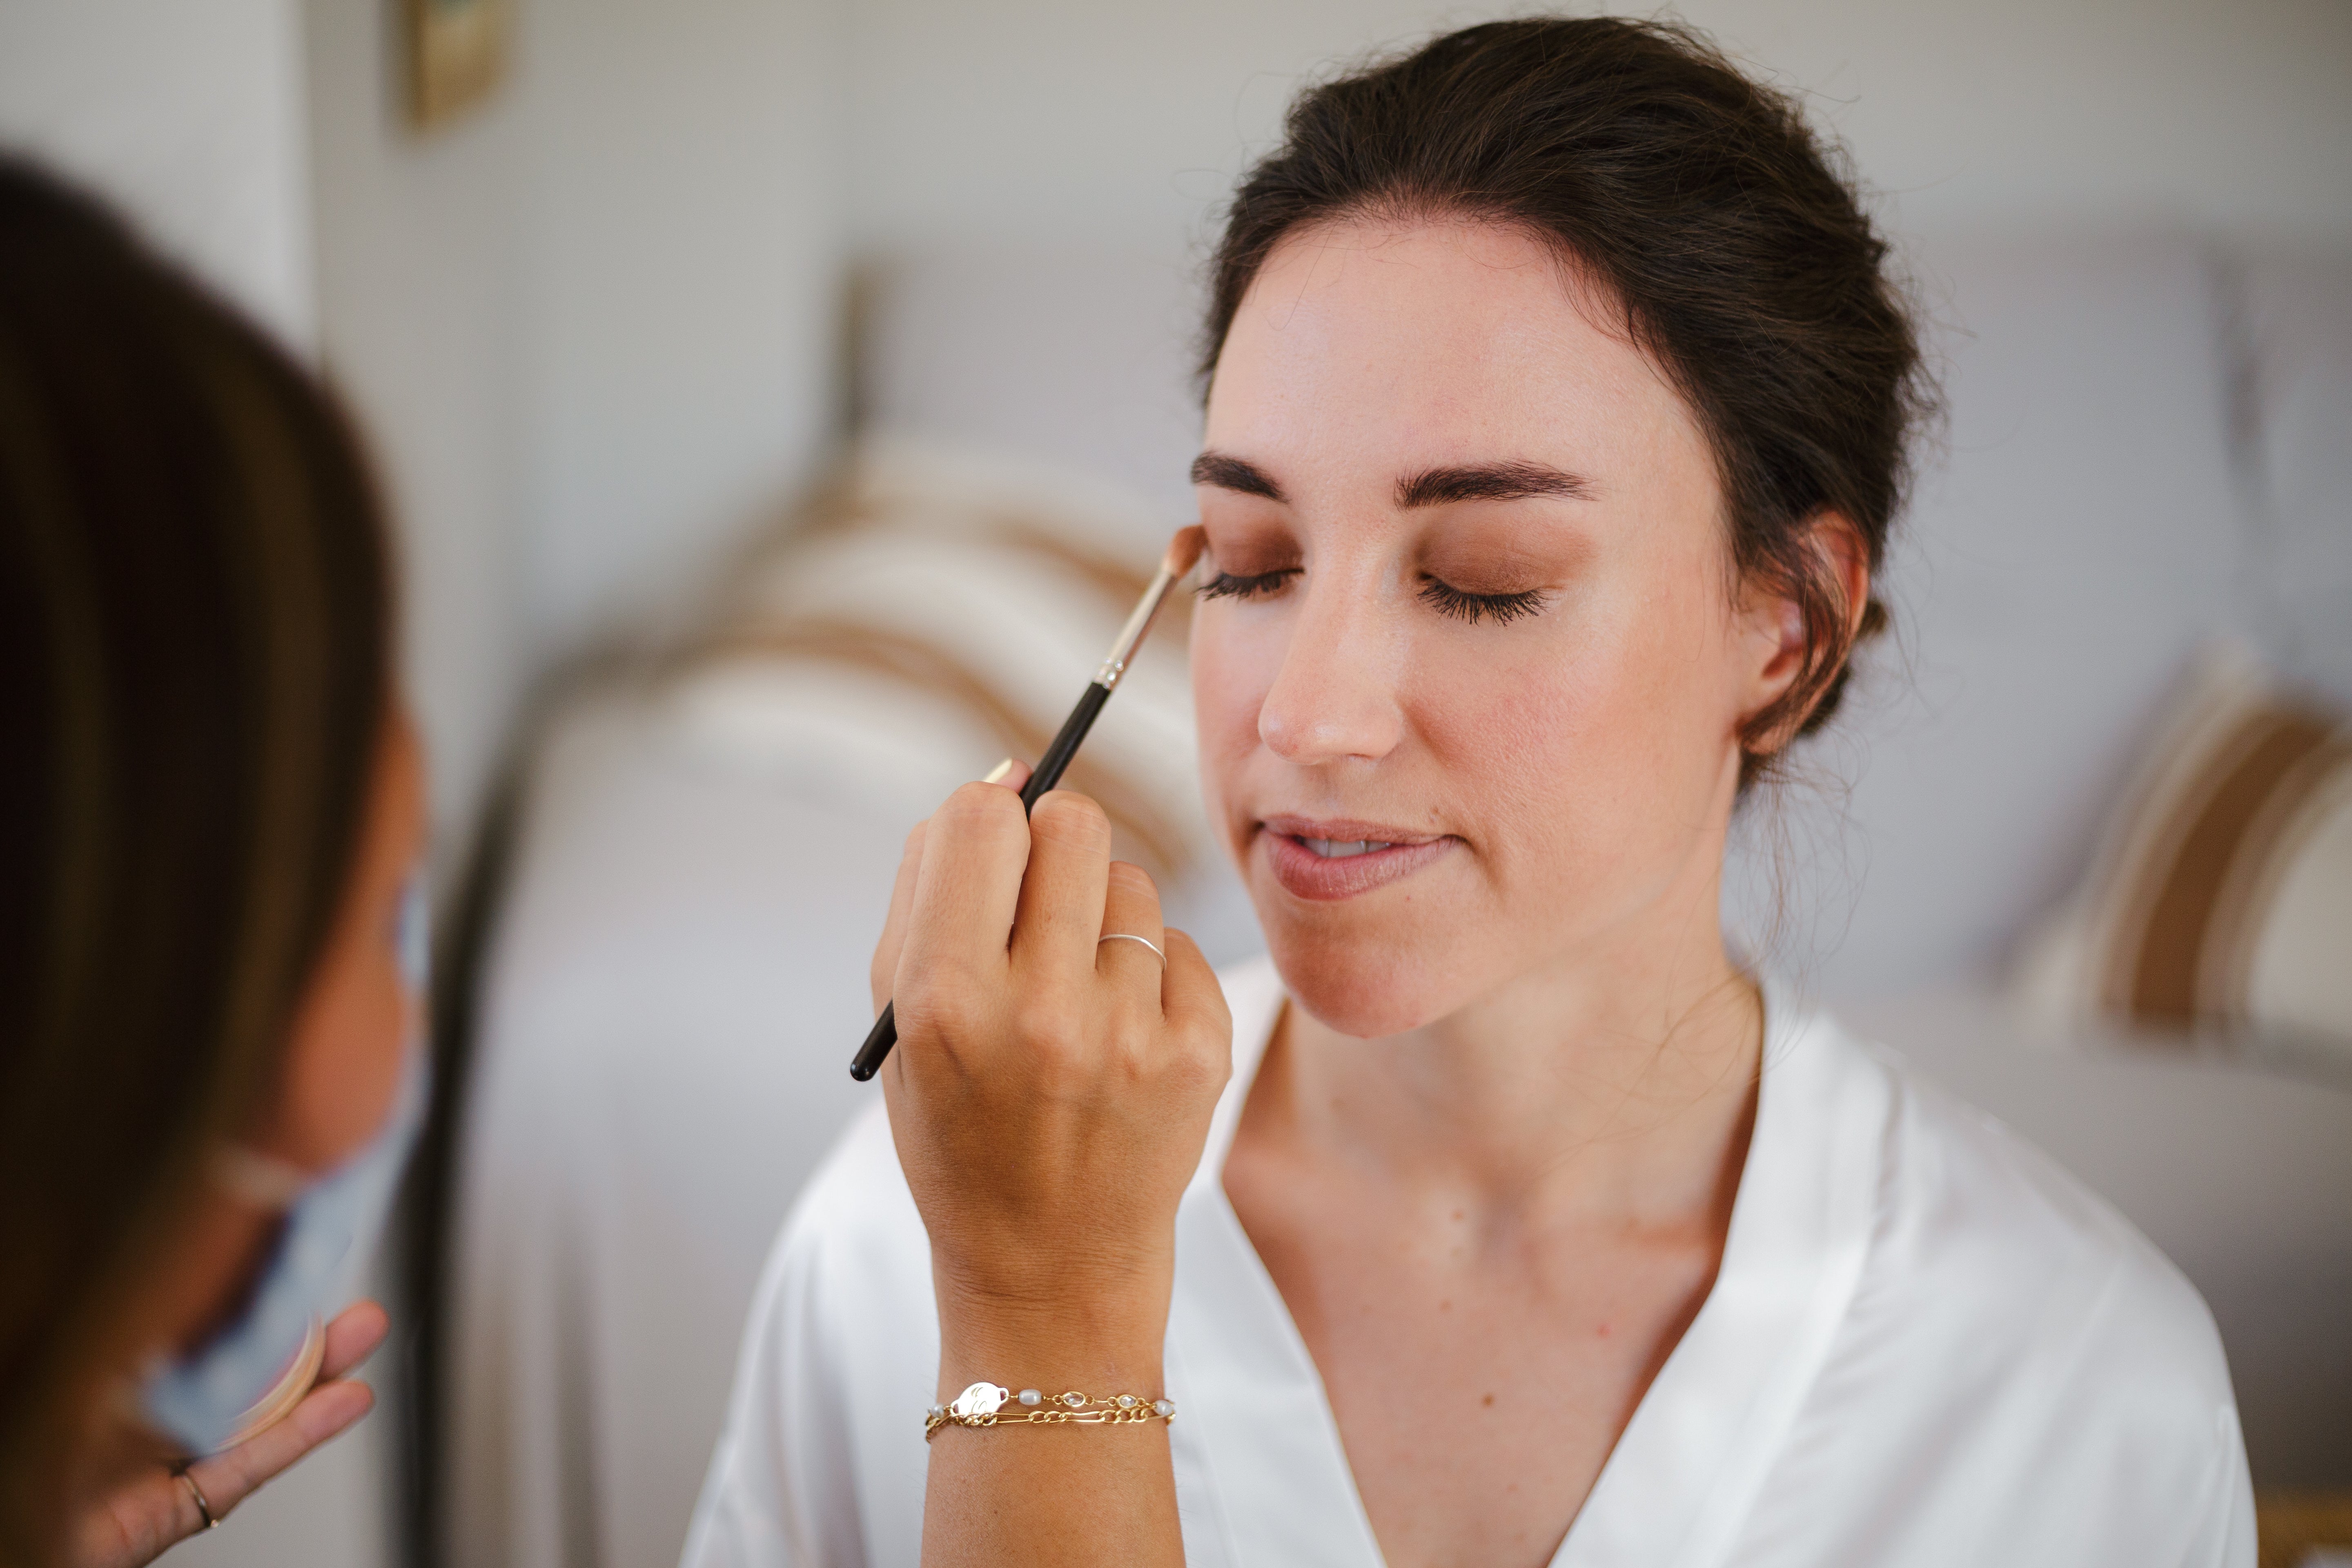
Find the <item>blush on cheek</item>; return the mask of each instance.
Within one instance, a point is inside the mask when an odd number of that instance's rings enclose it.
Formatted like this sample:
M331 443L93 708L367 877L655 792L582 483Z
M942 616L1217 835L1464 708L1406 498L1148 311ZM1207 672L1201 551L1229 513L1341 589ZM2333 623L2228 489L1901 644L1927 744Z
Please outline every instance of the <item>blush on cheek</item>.
M1707 757L1694 754L1693 695L1685 689L1694 662L1671 651L1659 628L1590 615L1580 636L1554 642L1538 657L1515 661L1507 670L1450 671L1451 699L1423 703L1420 723L1442 765L1449 794L1482 834L1481 863L1498 900L1497 928L1485 938L1500 949L1517 939L1506 932L1539 933L1543 945L1566 946L1628 912L1675 875L1713 776Z
M1451 794L1458 792L1475 816L1508 835L1515 819L1529 812L1548 815L1558 797L1574 793L1576 775L1594 756L1596 720L1607 706L1583 660L1570 656L1517 660L1507 668L1426 669L1412 704L1414 726L1433 752Z

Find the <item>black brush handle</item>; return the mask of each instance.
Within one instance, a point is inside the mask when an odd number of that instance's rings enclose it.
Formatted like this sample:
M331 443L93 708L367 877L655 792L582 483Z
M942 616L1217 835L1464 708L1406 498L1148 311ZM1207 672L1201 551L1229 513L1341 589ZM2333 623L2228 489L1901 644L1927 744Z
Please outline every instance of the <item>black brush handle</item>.
M887 1005L856 1055L849 1069L853 1079L860 1082L868 1080L877 1073L897 1041L894 1003Z
M1045 753L1019 795L1025 813L1057 784L1109 696L1110 689L1099 683L1090 683Z
M1091 682L1019 793L1024 815L1033 809L1037 800L1055 787L1110 694L1109 687ZM859 1082L872 1079L898 1040L894 1004L887 1003L853 1059L849 1074Z

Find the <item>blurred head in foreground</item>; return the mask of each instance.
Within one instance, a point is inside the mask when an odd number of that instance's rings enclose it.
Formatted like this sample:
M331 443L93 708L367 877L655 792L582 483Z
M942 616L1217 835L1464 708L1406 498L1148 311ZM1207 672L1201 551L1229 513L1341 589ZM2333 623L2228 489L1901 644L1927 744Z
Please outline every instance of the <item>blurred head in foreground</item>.
M1925 395L1912 323L1884 271L1885 247L1797 108L1675 26L1593 17L1476 26L1306 92L1290 110L1285 142L1239 187L1213 269L1205 449L1194 468L1214 569L1192 641L1205 784L1294 996L1342 1034L1371 1037L1420 1027L1524 976L1682 954L1696 975L1721 966L1684 942L1713 936L1726 830L1738 795L1836 707L1853 646L1884 620L1870 588L1903 488L1906 442Z
M285 1283L320 1229L304 1201L382 1135L399 1096L416 1004L394 943L424 820L415 749L393 686L390 568L379 501L350 427L313 379L252 327L152 255L96 205L23 165L0 160L0 1561L43 1560L64 1553L79 1518L133 1473L242 1436L222 1414L266 1356L268 1318L302 1317Z

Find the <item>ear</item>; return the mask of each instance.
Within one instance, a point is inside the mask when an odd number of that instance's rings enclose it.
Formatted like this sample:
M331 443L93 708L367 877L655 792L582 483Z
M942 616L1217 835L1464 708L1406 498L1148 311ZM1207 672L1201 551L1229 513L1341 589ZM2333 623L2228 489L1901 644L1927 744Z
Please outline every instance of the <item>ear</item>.
M1810 664L1843 658L1858 637L1869 602L1869 555L1861 532L1843 514L1824 510L1806 523L1801 550L1820 622L1810 626L1800 584L1753 584L1742 592L1738 611L1739 632L1747 656L1742 660L1747 686L1739 710L1748 716L1762 715L1782 700L1805 674ZM1751 749L1766 752L1779 750L1802 723L1804 713L1795 712L1775 726L1773 734L1753 738Z

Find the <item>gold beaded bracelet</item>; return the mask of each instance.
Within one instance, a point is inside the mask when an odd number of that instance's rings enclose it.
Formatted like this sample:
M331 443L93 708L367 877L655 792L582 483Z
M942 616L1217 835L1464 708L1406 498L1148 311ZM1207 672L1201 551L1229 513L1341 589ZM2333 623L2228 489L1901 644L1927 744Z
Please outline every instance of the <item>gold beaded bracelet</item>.
M1147 1400L1128 1394L1095 1398L1075 1390L1049 1397L1035 1389L1024 1389L1016 1394L998 1384L981 1381L969 1386L948 1405L929 1407L924 1426L927 1441L947 1425L978 1427L1018 1424L1128 1424L1159 1420L1171 1423L1176 1408L1167 1398Z

